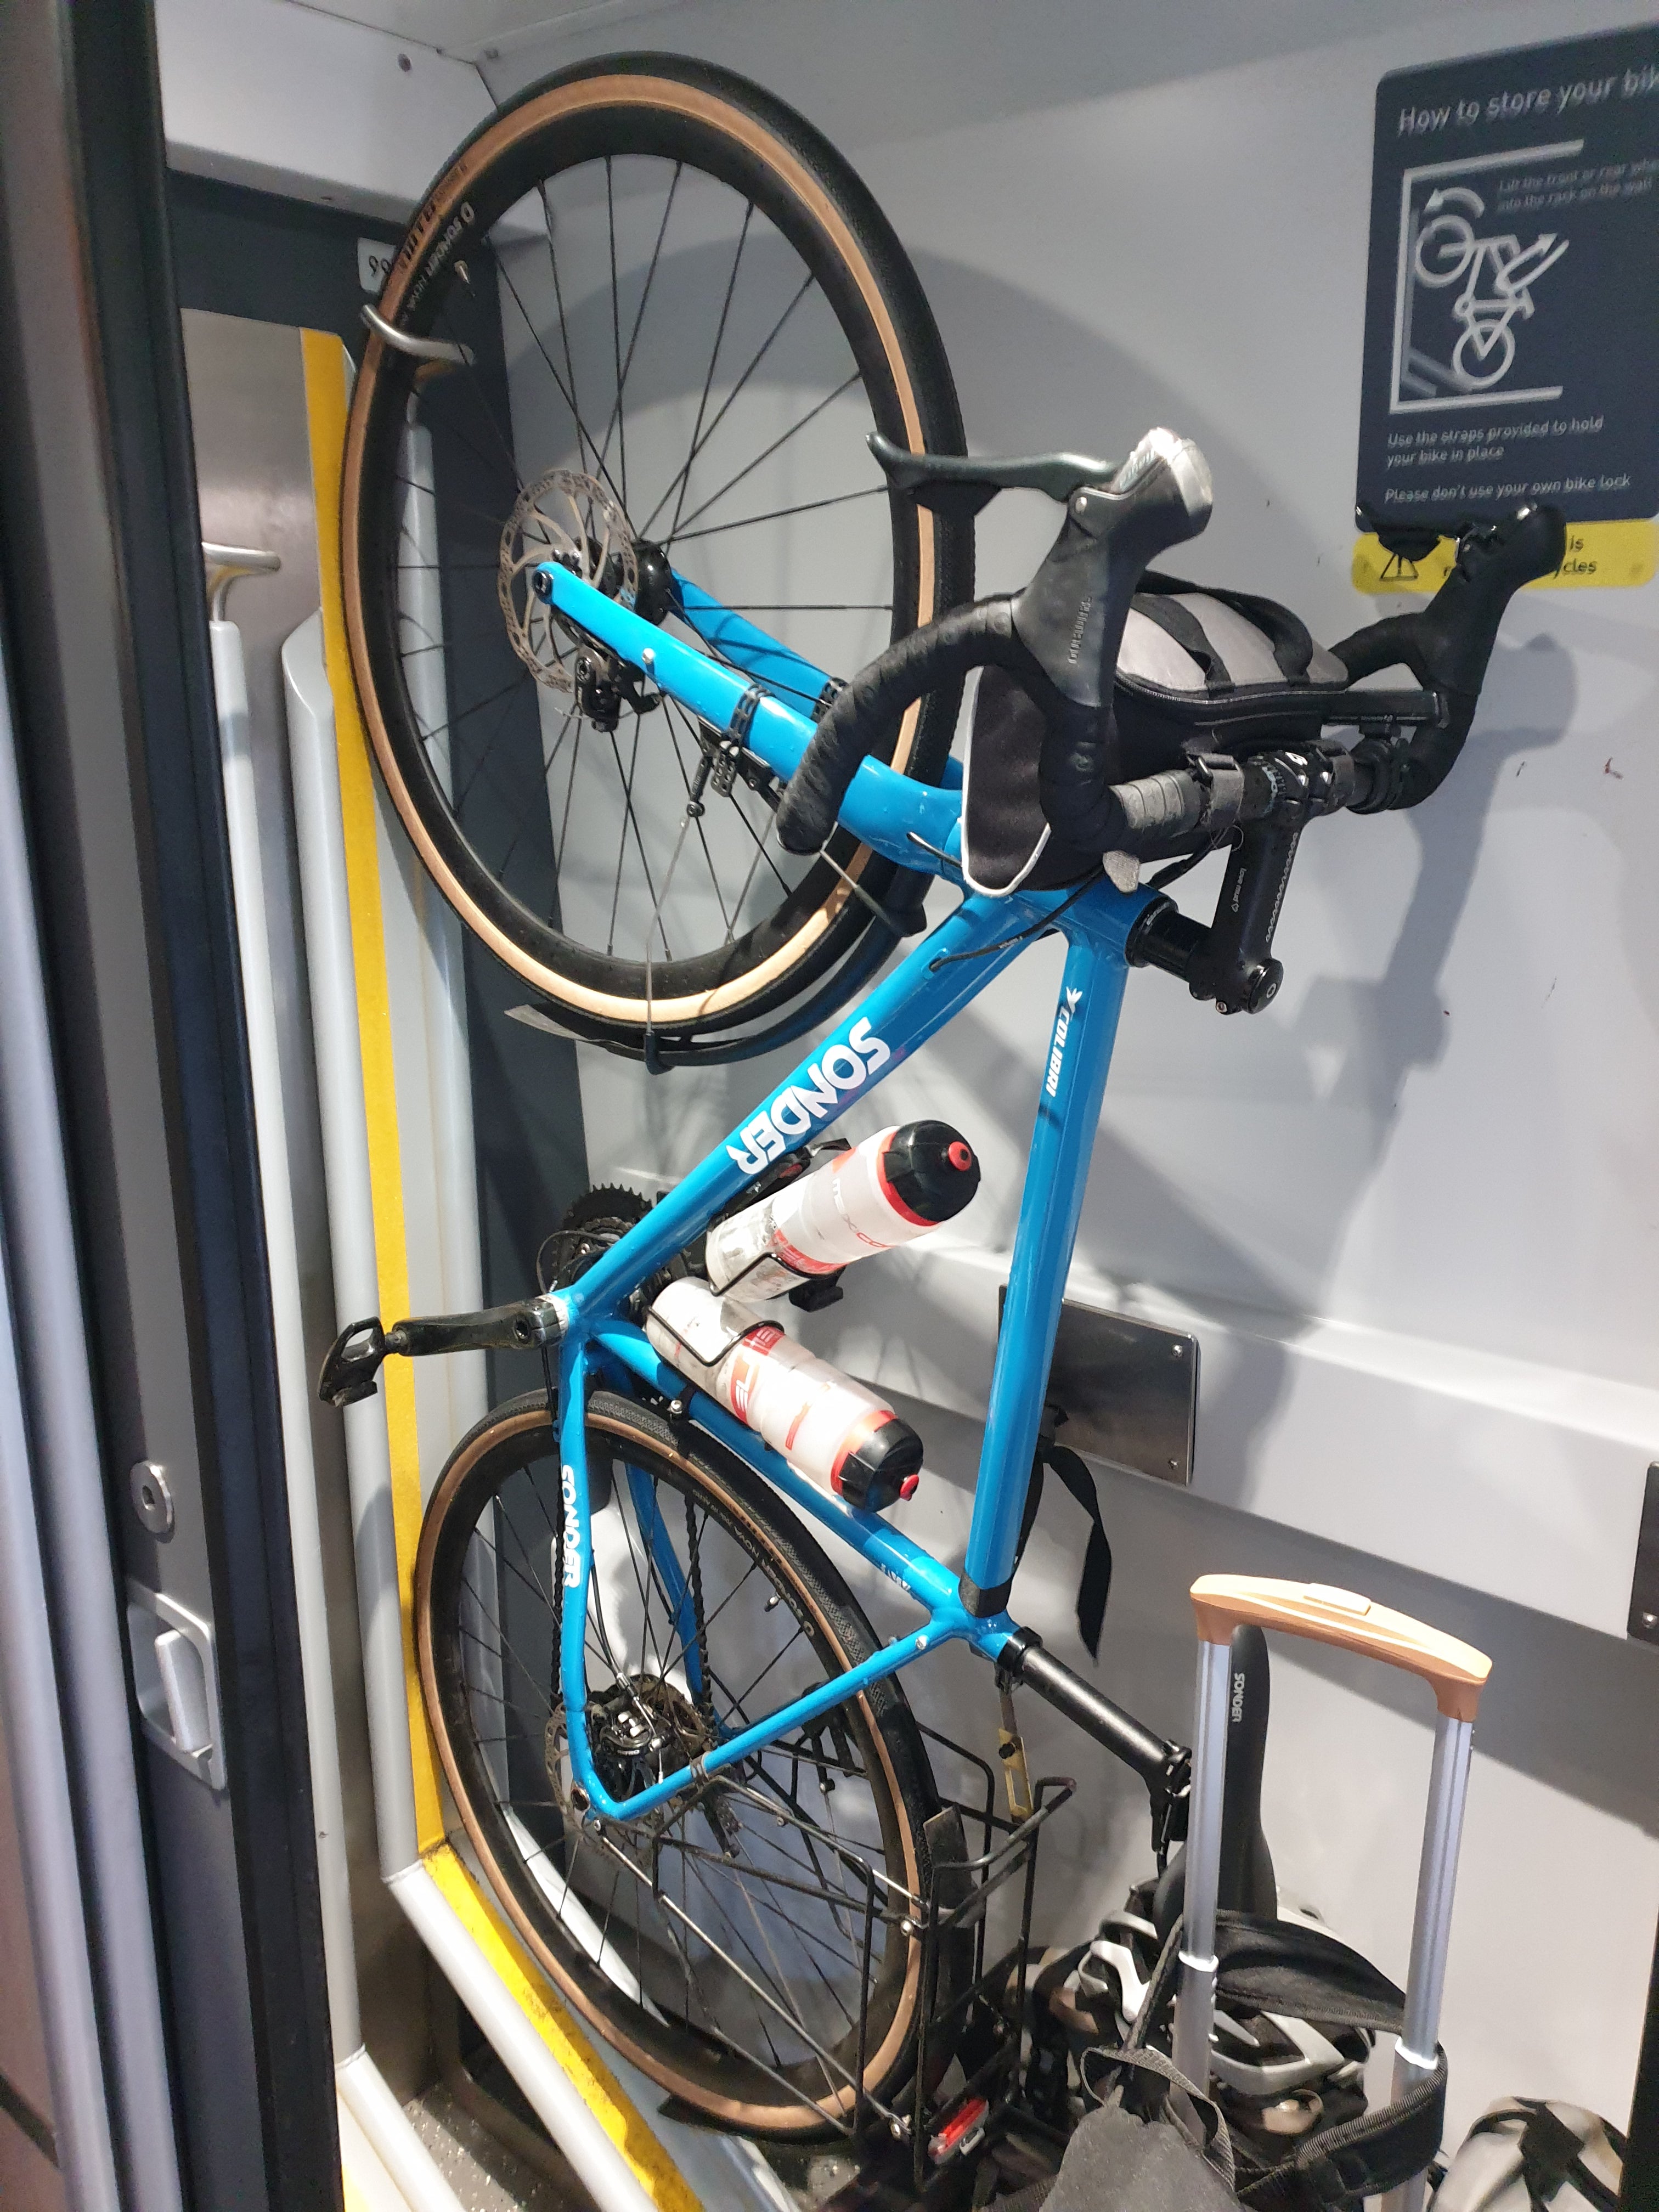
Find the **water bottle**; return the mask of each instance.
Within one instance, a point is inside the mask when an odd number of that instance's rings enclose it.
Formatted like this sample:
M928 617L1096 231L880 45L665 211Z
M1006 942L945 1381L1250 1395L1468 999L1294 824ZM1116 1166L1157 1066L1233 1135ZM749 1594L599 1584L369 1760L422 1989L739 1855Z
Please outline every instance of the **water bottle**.
M750 1304L780 1297L813 1278L833 1274L857 1259L910 1242L962 1212L979 1188L980 1167L970 1146L956 1130L940 1121L925 1120L884 1130L708 1231L705 1261L712 1285Z
M879 1397L732 1298L724 1298L697 1278L672 1280L657 1297L646 1317L645 1333L659 1356L778 1451L799 1472L854 1504L878 1510L914 1494L923 1456L921 1438Z

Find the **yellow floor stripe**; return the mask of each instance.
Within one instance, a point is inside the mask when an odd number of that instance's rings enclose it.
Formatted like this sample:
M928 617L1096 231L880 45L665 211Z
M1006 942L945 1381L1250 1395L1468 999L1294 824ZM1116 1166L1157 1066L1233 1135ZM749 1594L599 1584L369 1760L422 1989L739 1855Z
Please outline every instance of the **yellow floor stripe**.
M700 2212L699 2203L651 2129L583 2033L554 1996L514 1931L447 1844L427 1853L424 1863L439 1887L510 1991L515 2002L595 2114L660 2212Z
M302 347L320 575L325 659L334 706L368 1145L380 1315L388 1326L410 1310L393 1051L378 857L377 811L369 744L360 714L346 641L340 566L340 488L348 405L348 356L341 340L331 334L305 331ZM443 1823L435 1758L419 1689L413 1634L413 1572L422 1513L413 1370L406 1360L391 1359L380 1371L389 1436L394 1529L409 1706L417 1844L423 1850L443 1837Z

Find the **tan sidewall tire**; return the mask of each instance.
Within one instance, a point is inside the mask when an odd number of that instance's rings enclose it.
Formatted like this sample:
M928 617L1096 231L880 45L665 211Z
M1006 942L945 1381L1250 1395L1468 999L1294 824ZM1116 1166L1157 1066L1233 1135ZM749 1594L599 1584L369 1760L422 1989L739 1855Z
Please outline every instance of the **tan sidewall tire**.
M428 240L440 238L477 176L517 141L591 108L625 105L662 108L687 116L734 139L775 174L813 216L853 275L878 334L913 449L925 443L915 382L880 286L844 216L809 167L757 118L697 87L672 79L618 74L561 84L507 112L470 144L438 183L411 227L379 304L381 315L395 324ZM578 984L514 943L477 904L441 854L404 782L374 690L361 592L358 520L368 416L387 349L378 334L370 336L355 388L347 430L342 493L342 565L347 636L361 708L389 794L424 866L459 916L502 962L548 999L591 1019L645 1029L645 1004ZM653 1002L649 1020L656 1029L686 1027L735 1013L809 955L854 894L841 882L788 941L741 977L702 994ZM937 618L937 573L932 527L919 529L916 629ZM904 719L891 764L903 772L913 753L920 708L912 706ZM848 873L857 878L871 856L861 846L848 863Z
M442 1768L463 1826L498 1901L542 1971L594 2031L657 2083L731 2128L769 2134L811 2133L851 2106L850 2090L811 2109L792 2101L782 2106L759 2106L707 2095L626 2035L601 2011L523 1909L495 1855L495 1848L469 1801L445 1722L433 1648L430 1594L438 1535L446 1511L480 1457L504 1439L549 1424L545 1408L532 1408L476 1431L446 1468L426 1511L413 1583L417 1657L423 1700ZM866 2082L878 2091L907 2046L914 2023L921 1979L921 1945L909 1940L904 1982L887 2035L866 2060ZM718 1498L724 1510L753 1535L784 1573L789 1563L777 1553L769 1532L706 1467L648 1436L651 1455L676 1466L701 1490ZM855 1699L904 1832L904 1885L914 1895L921 1886L918 1848L885 1736L865 1697ZM791 1585L804 1610L848 1667L836 1630L805 1585L790 1572ZM624 1440L630 1432L628 1424L611 1417L590 1414L590 1425Z

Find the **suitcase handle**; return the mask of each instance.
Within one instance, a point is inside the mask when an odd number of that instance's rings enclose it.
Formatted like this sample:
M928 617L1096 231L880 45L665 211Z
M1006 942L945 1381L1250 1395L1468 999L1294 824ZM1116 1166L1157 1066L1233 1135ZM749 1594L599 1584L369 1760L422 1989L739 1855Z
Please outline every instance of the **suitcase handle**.
M1213 1574L1200 1577L1191 1588L1200 1641L1179 1990L1175 2022L1174 2057L1176 2067L1201 2089L1207 2086L1217 1971L1215 1942L1232 1633L1243 1623L1288 1632L1363 1654L1426 1679L1434 1689L1438 1713L1401 2031L1395 2054L1394 2093L1397 2100L1437 2069L1437 2030L1474 1723L1492 1662L1473 1647L1352 1592L1322 1585ZM1426 2182L1421 2174L1382 2198L1383 2212L1422 2212Z
M1356 1593L1323 1585L1230 1575L1207 1575L1196 1581L1190 1589L1200 1638L1208 1644L1229 1644L1235 1626L1250 1623L1352 1650L1421 1676L1432 1686L1441 1715L1472 1723L1492 1662L1480 1650L1406 1615L1382 1607Z

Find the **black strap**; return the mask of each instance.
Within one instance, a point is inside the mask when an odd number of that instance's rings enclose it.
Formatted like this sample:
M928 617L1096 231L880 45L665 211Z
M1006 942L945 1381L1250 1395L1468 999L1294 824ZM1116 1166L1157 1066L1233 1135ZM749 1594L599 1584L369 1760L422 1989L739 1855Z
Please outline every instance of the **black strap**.
M1596 2212L1616 2212L1617 2195L1586 2165L1582 2138L1543 2101L1516 2097L1509 2107L1483 2115L1469 2129L1469 2136L1506 2133L1524 2112L1525 2121L1516 2142L1521 2171L1532 2212L1546 2212L1567 2181ZM1621 2164L1626 2148L1624 2137L1604 2122L1601 2127Z
M1304 623L1282 605L1261 596L1204 586L1206 592L1247 618L1267 636L1281 673L1291 682L1306 679L1313 652L1313 640Z
M1097 1658L1112 1575L1112 1553L1103 1525L1095 1478L1077 1453L1045 1437L1038 1437L1015 1555L1014 1570L1017 1573L1042 1498L1046 1467L1051 1468L1091 1522L1076 1601L1076 1614L1080 1637L1092 1660Z
M1100 2083L1091 2076L1089 2061L1097 2061L1099 2066L1143 2070L1155 2075L1166 2089L1180 2089L1188 2101L1202 2141L1191 2146L1213 2167L1229 2191L1235 2189L1237 2178L1234 2146L1221 2106L1178 2069L1169 2057L1155 2048L1128 2045L1114 2048L1092 2047L1084 2052L1079 2068L1086 2094L1105 2100ZM1166 2118L1164 2124L1175 2124Z
M1291 682L1306 679L1313 652L1313 640L1304 622L1282 605L1263 597L1204 584L1197 584L1149 570L1140 579L1141 592L1148 595L1200 594L1216 599L1242 615L1267 635L1281 673Z
M1330 2021L1385 2033L1398 2033L1404 2022L1404 1993L1358 1953L1325 1929L1233 1911L1218 1913L1215 1936L1218 2000L1235 2008Z
M1583 2142L1539 2097L1512 2097L1493 2112L1483 2112L1463 2139L1468 2143L1480 2135L1510 2135L1519 2118L1525 2121L1516 2143L1528 2203L1537 2212L1552 2202L1565 2180L1598 2212L1617 2212L1618 2197L1583 2161ZM1606 2118L1599 2124L1621 2166L1626 2142Z
M1401 2185L1433 2162L1444 2131L1445 2054L1437 2050L1435 2071L1391 2104L1309 2137L1292 2157L1262 2171L1243 2138L1237 2145L1241 2172L1235 2188L1241 2202L1256 2212L1326 2212ZM1322 1931L1225 1912L1218 1920L1218 1994L1231 1995L1233 1974L1284 1971L1292 1962L1320 1983L1298 1988L1287 1978L1263 1993L1275 2009L1336 2024L1399 2025L1399 1991L1349 1948ZM1130 2039L1138 2044L1160 2033L1171 2008L1178 1981L1181 1923L1176 1923L1148 1983Z
M1437 2154L1443 2130L1447 2072L1444 2051L1437 2051L1436 2071L1386 2106L1309 2138L1294 2156L1239 2187L1240 2202L1261 2212L1318 2212L1398 2187L1430 2166Z
M1233 679L1222 655L1212 642L1195 614L1173 599L1147 592L1136 592L1131 607L1164 632L1196 662L1205 676L1206 689L1231 688Z
M1589 2200L1611 2209L1615 2202L1612 2195L1589 2173L1581 2158L1582 2145L1578 2136L1553 2113L1547 2104L1538 2104L1529 2115L1519 2142L1522 2172L1534 2212L1544 2212L1569 2178L1583 2191L1584 2180L1589 2181L1596 2194Z

